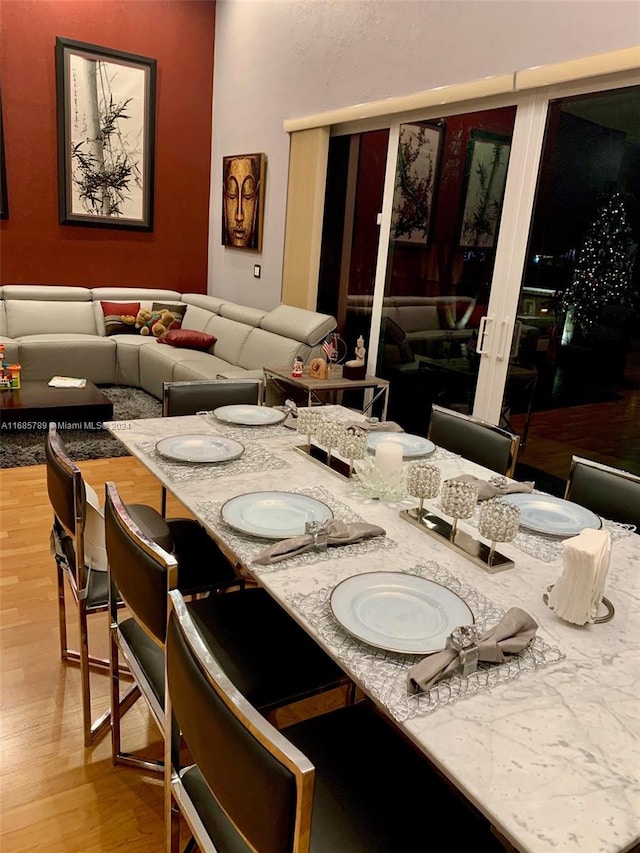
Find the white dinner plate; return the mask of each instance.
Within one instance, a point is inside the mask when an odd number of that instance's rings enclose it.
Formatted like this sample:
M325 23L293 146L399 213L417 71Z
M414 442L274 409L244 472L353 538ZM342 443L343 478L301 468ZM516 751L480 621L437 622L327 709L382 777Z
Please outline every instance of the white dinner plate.
M157 442L156 451L164 457L176 461L200 463L208 463L232 460L240 456L244 451L244 446L236 440L220 436L201 434L185 434L165 438Z
M575 503L554 496L523 493L515 493L504 496L507 501L520 508L520 526L530 531L554 536L568 537L577 535L585 528L599 529L602 525L602 519L590 510Z
M416 654L427 654L444 649L447 638L455 627L474 624L474 615L466 603L457 595L442 585L419 576L398 572L371 572L350 577L338 584L331 593L330 604L334 617L351 635L375 647L394 652Z
M401 444L403 449L403 457L418 457L432 454L436 449L436 445L427 439L417 435L397 432L376 431L370 433L368 439L368 450L373 453L380 442L394 441Z
M237 531L262 538L278 540L304 534L306 521L327 521L333 517L333 512L327 505L312 497L303 494L281 491L264 491L239 495L226 501L221 508L221 516L228 525Z
M224 406L217 408L213 411L215 418L224 423L239 425L257 426L277 424L284 420L286 416L284 412L265 406L242 404Z

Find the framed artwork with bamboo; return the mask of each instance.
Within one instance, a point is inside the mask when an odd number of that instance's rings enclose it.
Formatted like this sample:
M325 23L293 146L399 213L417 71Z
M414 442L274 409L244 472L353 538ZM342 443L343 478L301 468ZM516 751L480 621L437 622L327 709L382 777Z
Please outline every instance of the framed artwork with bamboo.
M57 117L59 174L59 215L61 224L67 224L153 231L153 201L156 81L157 63L155 59L58 37L56 43Z
M511 141L509 137L483 131L473 130L469 139L463 188L461 221L459 243L461 248L494 248L502 211Z

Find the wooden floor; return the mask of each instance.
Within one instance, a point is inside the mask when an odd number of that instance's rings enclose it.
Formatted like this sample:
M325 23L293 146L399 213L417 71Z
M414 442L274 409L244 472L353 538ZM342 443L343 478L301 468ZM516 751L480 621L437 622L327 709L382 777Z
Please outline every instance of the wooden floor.
M65 853L121 850L158 853L164 849L163 822L163 793L161 779L130 768L112 766L108 736L91 749L84 749L81 729L79 672L76 667L62 664L59 659L55 573L48 542L52 516L47 496L44 465L0 470L0 849L5 853L28 853L46 849L48 853ZM102 495L105 480L115 480L125 501L146 502L159 508L160 489L156 480L134 459L122 458L79 463L86 480ZM140 700L124 718L123 747L128 750L146 750L161 758L162 748L158 732ZM341 697L333 695L305 706L280 713L278 723L283 725L341 703ZM91 617L92 652L107 655L107 614ZM93 677L95 717L108 705L108 676ZM169 497L169 515L186 514L179 505ZM68 624L74 625L76 609L71 605Z

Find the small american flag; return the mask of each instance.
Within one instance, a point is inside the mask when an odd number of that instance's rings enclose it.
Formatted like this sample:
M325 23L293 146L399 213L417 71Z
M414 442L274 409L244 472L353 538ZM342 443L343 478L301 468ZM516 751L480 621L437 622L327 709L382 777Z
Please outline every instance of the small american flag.
M327 357L329 361L333 358L336 352L336 348L332 336L329 336L323 341L322 348Z

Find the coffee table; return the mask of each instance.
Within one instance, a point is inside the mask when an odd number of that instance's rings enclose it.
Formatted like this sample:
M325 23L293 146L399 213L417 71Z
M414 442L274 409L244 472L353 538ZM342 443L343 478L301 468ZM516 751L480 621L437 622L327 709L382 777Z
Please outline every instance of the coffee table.
M93 430L102 429L104 421L113 420L113 402L91 382L87 381L84 388L51 388L46 381L26 381L22 382L21 389L0 391L0 429L3 433L7 432L47 430L50 422L54 421L59 429L76 429Z

